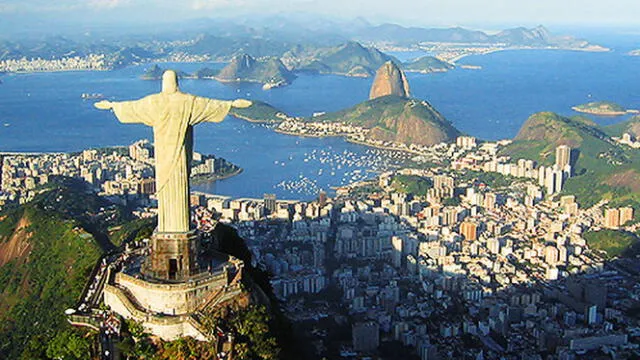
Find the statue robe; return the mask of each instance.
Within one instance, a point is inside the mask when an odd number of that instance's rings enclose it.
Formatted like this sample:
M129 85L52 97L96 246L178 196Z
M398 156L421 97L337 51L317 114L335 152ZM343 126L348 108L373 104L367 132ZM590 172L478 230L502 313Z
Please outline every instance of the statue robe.
M179 92L173 93L158 93L134 101L114 102L112 108L119 121L123 123L140 123L153 127L155 160L156 190L158 202L158 232L171 233L178 233L190 231L189 192L189 180L193 143L193 125L203 122L221 122L230 110L232 102L205 98Z

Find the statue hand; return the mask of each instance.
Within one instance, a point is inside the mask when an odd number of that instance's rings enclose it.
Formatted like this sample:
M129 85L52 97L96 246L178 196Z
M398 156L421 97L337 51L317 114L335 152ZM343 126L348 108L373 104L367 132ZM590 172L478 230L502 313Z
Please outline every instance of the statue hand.
M95 103L94 104L95 107L99 109L106 110L108 110L112 108L112 104L110 101L105 100Z
M247 108L251 106L252 104L252 102L248 100L241 99L237 99L232 102L232 106L236 108Z

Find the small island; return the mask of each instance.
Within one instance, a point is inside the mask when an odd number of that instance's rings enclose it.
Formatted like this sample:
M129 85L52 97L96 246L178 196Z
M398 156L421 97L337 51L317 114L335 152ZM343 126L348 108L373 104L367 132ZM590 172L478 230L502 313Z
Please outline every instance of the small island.
M637 110L630 110L626 109L620 105L612 102L604 101L597 102L592 102L585 104L572 107L574 111L600 116L617 116L624 115L628 113L637 113Z
M437 72L445 72L454 68L452 64L441 60L435 57L431 56L424 56L411 62L404 64L403 69L406 72L430 73Z

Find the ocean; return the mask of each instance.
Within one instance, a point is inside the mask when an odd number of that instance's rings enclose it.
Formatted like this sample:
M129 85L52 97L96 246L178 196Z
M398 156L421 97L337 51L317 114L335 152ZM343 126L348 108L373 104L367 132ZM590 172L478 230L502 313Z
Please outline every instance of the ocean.
M608 53L593 53L555 50L515 50L464 58L458 63L482 66L481 70L456 69L446 73L426 74L408 73L412 96L429 101L461 131L482 139L493 140L514 137L523 122L532 114L541 111L551 111L573 116L572 106L590 101L610 100L632 109L640 109L640 57L626 56L627 49L620 48ZM151 129L141 125L123 125L109 112L94 109L92 100L81 100L81 93L100 93L110 100L126 100L135 99L160 90L159 81L145 81L138 78L150 64L105 72L64 72L3 75L0 87L0 151L23 152L78 151L89 148L125 145L142 138L152 138ZM312 199L320 191L368 177L398 163L397 156L347 142L339 138L301 138L275 133L270 127L229 117L222 123L197 125L195 132L195 151L225 157L245 170L240 175L212 183L194 186L195 190L237 197L261 197L265 193L274 193L281 199ZM181 80L181 89L192 94L221 99L247 98L265 101L292 115L309 116L315 112L339 110L366 100L373 79L302 74L289 86L264 91L258 84L227 85L213 80ZM206 65L202 64L160 64L160 66L191 72ZM596 122L604 125L622 121L625 117L604 118L593 117ZM419 56L419 53L403 54L394 53L398 58Z

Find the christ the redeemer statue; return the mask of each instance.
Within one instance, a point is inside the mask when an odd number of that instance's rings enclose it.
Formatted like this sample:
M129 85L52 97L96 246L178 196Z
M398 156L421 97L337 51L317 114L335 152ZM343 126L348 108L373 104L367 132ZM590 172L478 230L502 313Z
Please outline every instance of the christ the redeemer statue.
M193 126L202 122L221 122L228 113L231 107L244 108L251 106L251 102L247 100L224 101L206 98L183 93L179 90L177 76L173 70L166 70L162 78L162 92L147 96L139 100L118 102L100 101L94 105L99 109L112 109L119 121L123 123L140 123L153 127L154 139L156 184L158 204L158 233L184 233L190 231L189 206L189 180L193 141Z

